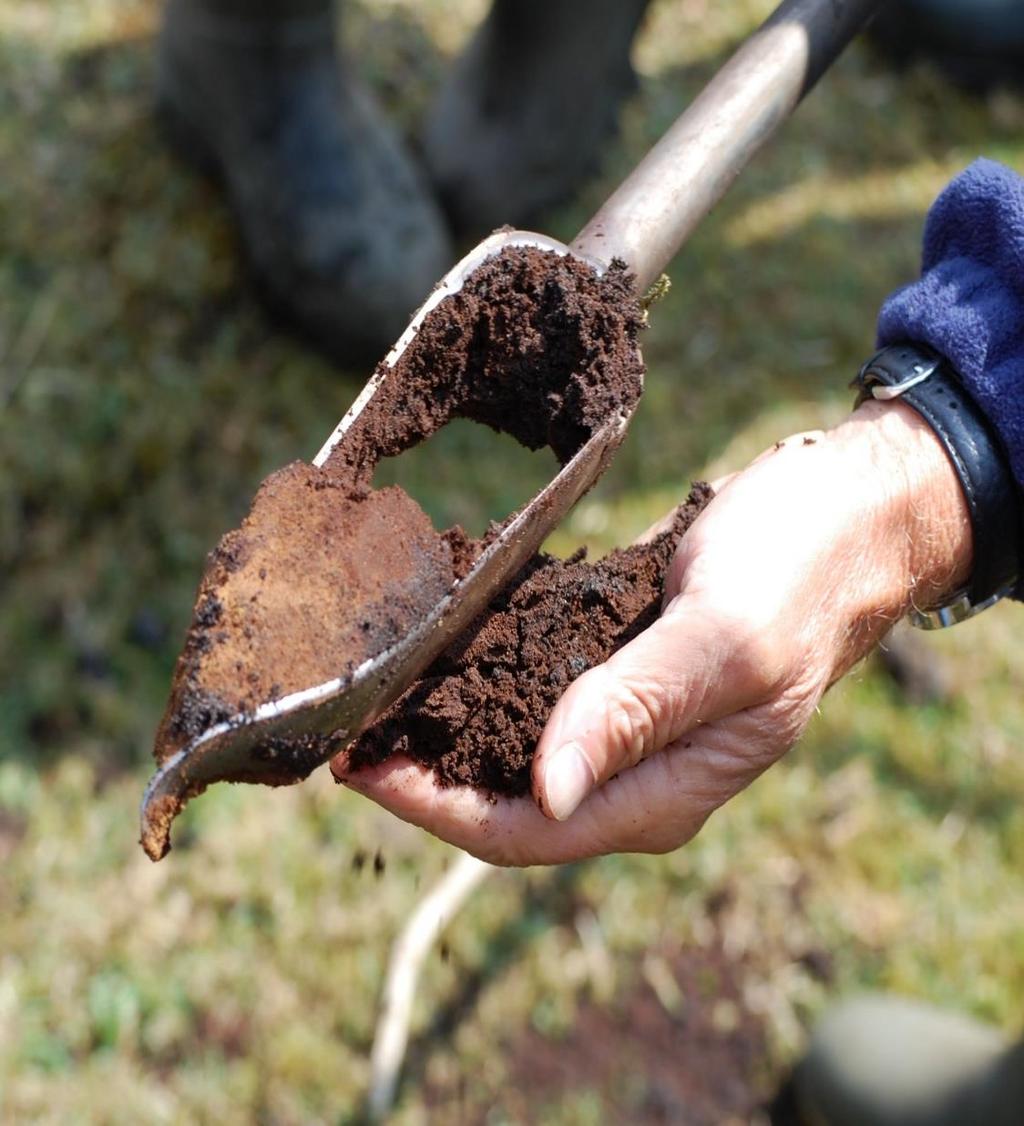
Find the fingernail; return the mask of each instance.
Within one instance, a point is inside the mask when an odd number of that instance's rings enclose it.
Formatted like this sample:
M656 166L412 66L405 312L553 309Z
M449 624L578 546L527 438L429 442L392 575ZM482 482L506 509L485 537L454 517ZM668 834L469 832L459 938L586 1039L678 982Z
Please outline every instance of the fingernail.
M548 807L553 817L559 821L566 821L594 787L594 778L592 770L580 746L571 741L559 748L553 755L545 772L545 787Z

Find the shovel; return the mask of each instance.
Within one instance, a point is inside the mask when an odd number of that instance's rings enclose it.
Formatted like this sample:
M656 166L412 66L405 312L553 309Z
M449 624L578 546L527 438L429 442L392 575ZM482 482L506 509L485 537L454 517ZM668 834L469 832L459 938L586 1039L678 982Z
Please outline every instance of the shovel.
M458 290L479 265L506 248L524 246L581 259L600 275L615 258L625 262L642 294L752 158L878 7L878 0L786 0L727 63L569 246L541 234L523 231L498 232L479 244L443 278L313 461L318 467L344 445L348 431L363 412L373 411L376 396L429 313ZM299 780L366 729L488 605L603 472L626 432L632 410L619 410L601 424L544 489L506 522L464 576L399 641L342 676L294 692L209 726L164 762L147 787L141 807L141 844L154 861L168 851L171 822L187 800L218 780L280 783L282 766L264 748L298 738L321 750L305 754Z

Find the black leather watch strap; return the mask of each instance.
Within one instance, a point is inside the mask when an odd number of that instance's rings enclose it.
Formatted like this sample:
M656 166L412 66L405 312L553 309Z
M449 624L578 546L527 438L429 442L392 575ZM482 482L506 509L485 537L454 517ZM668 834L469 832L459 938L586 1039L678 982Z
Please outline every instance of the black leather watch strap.
M965 592L968 608L956 621L1013 590L1020 576L1022 537L1022 501L1002 443L947 361L941 355L922 345L904 344L885 348L865 364L854 383L861 393L858 402L870 397L881 399L902 398L928 422L944 446L961 481L970 512L973 535L973 567Z

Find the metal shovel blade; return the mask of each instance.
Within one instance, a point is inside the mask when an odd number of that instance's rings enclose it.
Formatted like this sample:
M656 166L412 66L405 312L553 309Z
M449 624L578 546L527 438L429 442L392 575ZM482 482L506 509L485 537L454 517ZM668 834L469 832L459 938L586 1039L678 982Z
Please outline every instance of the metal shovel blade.
M168 850L170 823L185 802L215 781L280 782L282 770L275 748L279 740L304 740L303 773L308 773L368 727L427 667L474 618L539 548L544 539L599 477L625 434L630 414L623 410L608 418L544 489L509 519L462 579L400 641L345 675L298 691L213 725L168 759L151 780L142 799L140 840L150 858L159 859ZM487 260L509 247L532 247L559 255L572 254L568 246L546 236L522 230L497 233L478 245L449 272L418 311L382 366L326 441L313 462L320 468L344 441L353 424L383 387L429 313L461 289L466 279ZM582 259L599 275L604 267L590 259Z
M546 236L525 232L499 233L479 245L444 278L387 357L383 371L372 379L318 455L315 464L322 465L381 386L429 312L460 287L475 268L507 246L529 246L578 257L599 271L615 257L625 261L642 293L845 46L879 6L881 0L784 0L765 24L744 43L580 233L571 248ZM460 582L401 640L344 677L304 689L209 728L164 763L147 788L142 805L142 846L157 860L168 848L170 823L185 801L216 780L281 781L280 765L274 762L274 740L310 737L309 769L328 758L336 745L354 738L382 712L480 611L525 562L604 469L625 434L629 413L619 412L606 420L544 490L510 519Z

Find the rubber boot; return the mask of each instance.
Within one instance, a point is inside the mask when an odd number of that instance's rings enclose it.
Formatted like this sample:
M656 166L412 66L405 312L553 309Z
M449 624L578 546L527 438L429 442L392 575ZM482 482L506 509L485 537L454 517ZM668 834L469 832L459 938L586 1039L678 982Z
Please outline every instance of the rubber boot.
M870 996L844 1003L826 1016L815 1031L807 1054L794 1071L793 1092L801 1121L809 1126L1020 1126L1024 1121L1024 1043L1011 1047L998 1031L965 1017L901 998Z
M952 79L960 85L980 93L1001 82L1019 86L1024 82L1024 5L1018 0L900 0L882 6L872 26L872 37L879 46L897 61L907 62L919 57L931 59Z
M461 233L479 236L502 224L534 225L540 212L569 196L597 166L602 145L615 128L621 102L636 86L629 58L632 40L649 0L494 0L490 13L458 62L429 114L423 134L425 160L453 226Z
M178 147L224 182L259 289L273 309L341 363L368 364L382 357L453 259L444 220L424 179L336 49L334 4L327 0L169 0L159 43L158 107Z

